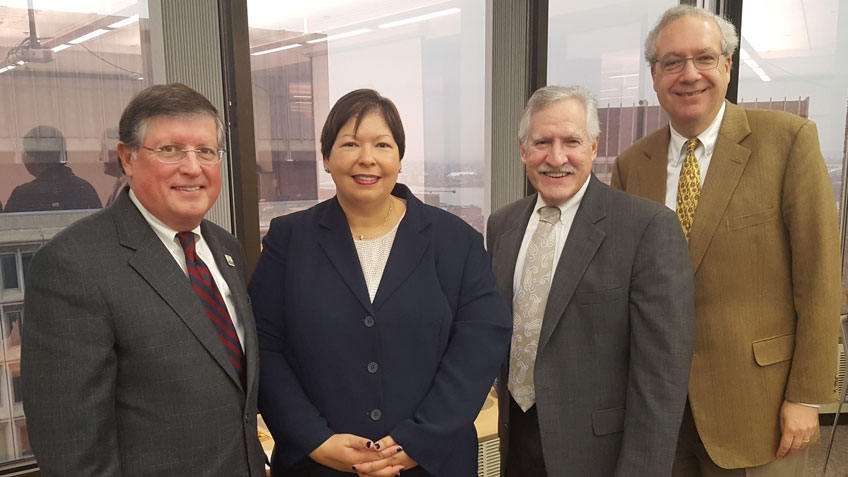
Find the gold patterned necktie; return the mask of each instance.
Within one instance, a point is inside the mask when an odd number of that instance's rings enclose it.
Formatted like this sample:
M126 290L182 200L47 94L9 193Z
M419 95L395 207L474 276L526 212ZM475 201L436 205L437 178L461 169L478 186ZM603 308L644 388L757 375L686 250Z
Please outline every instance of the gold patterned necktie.
M541 328L552 279L556 246L556 237L554 225L560 218L560 208L547 206L539 208L540 220L528 246L518 289L514 298L514 322L509 365L508 388L516 403L526 412L535 402L534 367Z
M701 186L700 167L694 152L701 142L696 138L687 140L685 144L686 152L680 173L679 180L677 198L677 214L681 224L682 229L687 241L694 219L695 211L697 207L701 191Z

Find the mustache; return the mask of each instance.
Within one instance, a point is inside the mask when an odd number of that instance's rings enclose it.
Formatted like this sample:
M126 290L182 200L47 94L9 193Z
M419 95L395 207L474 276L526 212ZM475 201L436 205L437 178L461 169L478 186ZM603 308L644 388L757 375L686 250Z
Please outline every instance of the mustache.
M557 168L546 167L542 167L537 171L540 173L566 173L573 174L577 172L576 168L570 165L564 165Z

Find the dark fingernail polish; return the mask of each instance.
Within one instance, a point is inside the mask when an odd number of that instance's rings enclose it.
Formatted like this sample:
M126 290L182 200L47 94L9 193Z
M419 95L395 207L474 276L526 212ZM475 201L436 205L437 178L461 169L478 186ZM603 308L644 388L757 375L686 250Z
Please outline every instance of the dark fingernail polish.
M357 470L355 466L352 466L352 468L354 471L358 471Z
M397 453L403 452L403 448L399 447L397 450Z
M367 441L366 443L366 447L369 448L371 447L372 443L371 441Z
M374 445L375 449L379 450L380 449L380 445L379 443L375 443Z

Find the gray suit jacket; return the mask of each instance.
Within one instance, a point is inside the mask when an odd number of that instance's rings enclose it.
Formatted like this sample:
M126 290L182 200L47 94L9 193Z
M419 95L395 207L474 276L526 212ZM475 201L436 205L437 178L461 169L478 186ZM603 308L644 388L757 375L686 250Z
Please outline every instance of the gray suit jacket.
M264 456L257 438L256 415L258 354L254 322L245 289L243 252L238 242L226 231L205 220L200 228L234 296L238 317L244 325L248 384L245 392L208 317L182 270L129 199L126 189L113 205L68 227L38 251L28 270L22 343L22 370L24 406L31 443L43 475L94 476L264 476ZM235 266L228 265L224 255L230 255Z
M665 207L612 190L592 176L558 262L546 308L535 367L536 401L545 465L549 476L669 476L686 395L693 340L694 311L693 282L686 244L676 215ZM519 248L536 199L535 194L507 206L490 216L488 228L488 249L492 257L492 266L503 296L512 304L513 277ZM509 399L505 369L499 381L500 433L502 464L509 459Z

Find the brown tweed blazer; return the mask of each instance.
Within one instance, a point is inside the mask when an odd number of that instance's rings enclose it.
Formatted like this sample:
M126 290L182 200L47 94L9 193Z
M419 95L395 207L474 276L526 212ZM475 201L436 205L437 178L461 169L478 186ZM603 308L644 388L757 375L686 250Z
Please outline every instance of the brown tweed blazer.
M783 400L817 404L834 402L841 287L839 232L835 201L827 170L821 154L815 124L797 116L780 112L746 110L728 102L688 242L695 280L696 332L688 396L699 434L712 460L722 468L754 467L774 460L780 437L779 412ZM612 180L613 187L660 202L665 202L668 126L640 140L616 159Z

